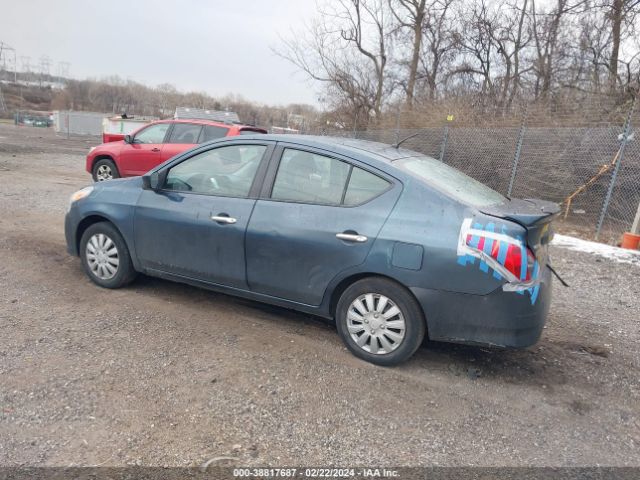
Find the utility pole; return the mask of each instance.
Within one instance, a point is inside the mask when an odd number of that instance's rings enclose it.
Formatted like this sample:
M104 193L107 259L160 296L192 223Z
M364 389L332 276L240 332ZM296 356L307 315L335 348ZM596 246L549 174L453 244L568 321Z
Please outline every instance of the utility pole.
M3 57L3 52L6 48L4 43L0 40L0 62L3 62L2 64L3 70L5 69L6 65L6 59L4 55ZM0 112L6 112L6 106L4 98L1 87L0 85ZM4 62L3 61L4 58Z
M20 57L21 63L22 79L27 81L31 81L32 79L31 68L31 57L29 56L22 56Z
M46 55L44 55L40 57L39 71L40 69L40 87L42 87L42 83L45 76L49 77L51 64L51 59Z
M14 83L17 83L17 61L16 50L12 47L5 43L0 40L0 61L2 64L3 69L8 71L6 66L7 62L7 52L13 52L13 63Z
M4 98L1 87L0 88L0 112L6 112L6 105L4 99Z
M58 82L62 83L68 76L69 74L70 62L61 61L57 63L57 72Z

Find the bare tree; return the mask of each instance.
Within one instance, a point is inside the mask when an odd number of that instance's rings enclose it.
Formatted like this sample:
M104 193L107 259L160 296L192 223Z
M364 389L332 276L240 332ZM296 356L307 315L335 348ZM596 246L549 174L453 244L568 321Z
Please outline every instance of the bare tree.
M636 34L635 23L640 7L640 0L611 0L603 5L606 17L610 25L611 37L611 50L608 67L609 73L608 77L610 90L615 90L620 82L619 73L620 61L620 53L622 45L629 36ZM627 79L633 59L631 62L625 62L627 67ZM634 56L637 57L637 50Z
M479 75L482 79L482 95L488 95L497 108L508 109L522 85L522 78L532 67L522 65L522 56L530 41L530 36L526 12L528 0L521 0L512 4L502 1L489 3L481 1L475 3L463 26L464 35L459 34L459 43L467 53L466 59L454 72Z
M540 12L536 10L536 4L535 0L531 0L531 11L533 31L536 49L536 60L534 69L536 73L535 90L536 97L539 95L545 96L549 91L551 87L552 74L561 20L565 12L567 0L558 0L555 9L551 12Z
M448 77L467 76L473 79L477 79L481 96L486 99L493 99L497 98L494 82L494 59L497 49L494 40L494 31L497 27L498 16L490 7L486 0L476 0L471 5L467 4L461 5L457 13L463 24L461 29L456 34L456 43L460 50L460 53L457 66L449 73Z
M379 122L381 117L385 95L390 92L388 62L391 39L391 19L382 0L337 0L336 4L320 10L320 16L303 32L293 32L291 37L283 40L283 47L274 52L292 62L308 75L311 79L324 83L327 88L327 99L335 108L346 104L353 113L355 122L367 125L372 118Z
M459 38L459 26L455 24L453 8L455 0L433 0L428 7L423 26L423 49L420 60L419 80L423 81L426 85L429 101L435 100L439 82L453 58L456 48L456 38Z
M517 19L517 26L514 33L508 36L513 46L510 54L506 54L506 48L502 49L503 55L507 56L509 65L513 67L513 72L505 83L503 91L503 99L509 90L509 95L506 104L506 108L510 107L515 97L522 85L521 77L529 68L523 69L521 65L522 59L522 53L527 46L530 40L530 35L528 35L528 28L525 24L528 0L522 0L521 5L516 4L512 6L512 10L515 14L515 19ZM510 28L507 32L514 32Z
M410 42L412 46L410 56L408 75L405 88L406 96L406 105L410 110L413 104L415 87L418 74L418 69L420 58L423 36L422 32L424 27L425 18L427 14L426 9L427 0L389 0L390 10L398 22L399 28L409 30L410 34Z

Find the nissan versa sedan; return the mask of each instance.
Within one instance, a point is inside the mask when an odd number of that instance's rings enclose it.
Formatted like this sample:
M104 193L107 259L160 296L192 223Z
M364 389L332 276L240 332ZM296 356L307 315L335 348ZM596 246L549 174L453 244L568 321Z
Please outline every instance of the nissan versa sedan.
M558 214L558 205L544 201L509 199L437 160L403 148L352 139L303 136L254 135L221 139L198 146L168 160L143 176L97 183L73 194L65 222L68 252L79 256L87 276L100 287L118 288L129 284L139 272L334 319L343 342L354 355L379 365L395 365L411 357L424 339L512 347L527 347L539 339L551 300L551 271L547 264L552 221Z

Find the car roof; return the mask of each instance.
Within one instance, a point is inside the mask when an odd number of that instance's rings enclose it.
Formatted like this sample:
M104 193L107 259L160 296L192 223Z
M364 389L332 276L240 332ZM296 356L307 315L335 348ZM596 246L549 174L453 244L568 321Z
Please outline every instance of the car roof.
M217 121L202 119L188 119L165 119L152 122L150 123L186 123L204 125L208 125L225 127L230 128L234 127L242 129L247 129L259 131L267 131L264 129L256 126L234 123L226 123Z
M294 144L327 150L346 155L347 156L356 158L364 156L373 157L386 163L390 163L396 160L403 158L419 156L423 156L423 154L402 148L397 148L391 145L382 143L365 140L342 137L303 135L283 134L269 134L265 135L243 135L242 140L254 139L259 140L269 140Z

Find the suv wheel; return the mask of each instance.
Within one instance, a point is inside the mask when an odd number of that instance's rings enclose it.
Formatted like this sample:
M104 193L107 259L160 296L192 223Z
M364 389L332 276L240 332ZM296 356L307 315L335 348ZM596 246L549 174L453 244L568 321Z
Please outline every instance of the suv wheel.
M137 274L133 267L130 255L124 239L113 225L107 222L100 222L90 226L83 234L80 243L80 253L82 264L86 273L93 282L102 287L115 289L123 286L131 282Z
M94 182L99 182L116 178L120 178L119 172L115 164L112 160L108 159L100 159L94 163L92 174Z
M375 364L387 366L395 365L405 361L413 355L424 339L426 327L421 308L411 294L402 286L383 278L368 278L356 282L347 288L340 298L336 311L336 323L338 331L343 341L352 353L361 358Z

